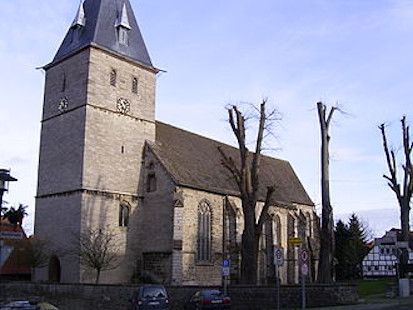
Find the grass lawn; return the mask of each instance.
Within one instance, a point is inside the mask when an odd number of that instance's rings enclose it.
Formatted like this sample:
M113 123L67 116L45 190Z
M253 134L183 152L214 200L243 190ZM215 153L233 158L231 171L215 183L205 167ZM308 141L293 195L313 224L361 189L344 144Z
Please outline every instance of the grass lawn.
M357 282L358 286L358 291L360 298L364 298L375 295L383 295L386 293L386 289L391 285L396 284L395 280L391 279L370 279L368 280L361 280Z

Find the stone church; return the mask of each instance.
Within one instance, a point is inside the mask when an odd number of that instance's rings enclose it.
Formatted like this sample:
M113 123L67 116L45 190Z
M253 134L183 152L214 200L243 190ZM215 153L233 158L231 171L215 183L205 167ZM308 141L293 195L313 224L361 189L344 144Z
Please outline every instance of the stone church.
M129 0L84 0L81 4L67 33L53 60L44 67L46 74L42 120L35 222L35 236L47 240L53 252L48 266L36 270L36 281L93 282L95 273L81 265L78 257L69 253L79 236L91 229L109 230L116 235L116 246L120 259L118 268L101 273L101 283L128 283L139 280L144 281L149 279L170 285L220 285L222 280L221 267L223 259L231 258L230 283L238 283L240 276L240 245L243 228L243 215L237 186L221 163L218 146L237 159L236 148L155 120L156 77L159 70L153 65L144 42ZM300 237L311 252L310 274L314 277L317 261L319 223L313 204L288 161L263 156L260 179L263 190L269 185L275 184L274 204L270 209L261 240L259 258L259 281L263 284L274 283L273 245L283 246L285 253L285 264L279 269L282 283L296 283L300 275L297 247L287 243L290 237Z

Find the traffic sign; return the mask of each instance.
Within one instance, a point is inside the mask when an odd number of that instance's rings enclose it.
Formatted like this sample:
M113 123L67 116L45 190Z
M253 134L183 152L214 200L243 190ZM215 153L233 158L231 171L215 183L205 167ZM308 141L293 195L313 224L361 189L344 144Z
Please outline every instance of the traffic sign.
M307 263L303 263L301 267L301 271L304 276L307 276L309 271L308 265Z
M222 274L224 277L228 277L230 274L230 268L228 267L222 267Z
M300 238L296 237L293 237L288 239L288 243L295 245L299 245L303 242L302 241Z
M284 262L284 251L282 247L274 247L274 265L281 266L283 266Z
M301 261L304 263L308 262L309 254L308 256L308 251L306 249L302 249L304 250L301 250Z
M230 274L230 260L228 259L224 259L222 265L222 274L224 277L228 277Z

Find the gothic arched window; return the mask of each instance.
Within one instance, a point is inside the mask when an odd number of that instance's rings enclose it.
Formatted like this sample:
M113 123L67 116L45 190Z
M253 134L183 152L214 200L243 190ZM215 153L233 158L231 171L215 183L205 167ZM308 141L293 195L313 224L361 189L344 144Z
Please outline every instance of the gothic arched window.
M204 200L199 204L198 211L198 250L197 257L198 261L211 261L211 207L209 203Z
M275 236L274 241L276 245L281 246L281 242L282 238L281 233L281 221L279 215L276 215L274 219L274 223L273 223L275 227L274 228Z
M116 86L117 80L117 74L116 70L112 69L111 73L110 74L110 85L115 86Z
M306 217L306 234L308 237L312 237L312 221L311 216L308 212L305 217Z
M126 203L122 203L119 207L119 226L122 227L127 227L129 223L130 208Z

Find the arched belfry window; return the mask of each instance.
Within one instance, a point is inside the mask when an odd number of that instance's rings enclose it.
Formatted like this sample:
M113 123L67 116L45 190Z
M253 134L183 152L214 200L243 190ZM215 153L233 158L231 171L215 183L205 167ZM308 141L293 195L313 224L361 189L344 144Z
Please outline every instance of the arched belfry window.
M138 92L138 79L135 77L133 77L132 82L132 92L135 94L139 93Z
M65 92L66 88L66 75L67 74L63 73L62 78L61 88L61 92Z
M119 207L119 226L122 227L127 227L129 223L130 209L129 205L126 203L121 203Z
M117 80L117 74L116 70L112 69L111 73L110 74L110 85L112 86L116 86Z
M208 201L204 200L199 204L198 211L198 250L197 257L198 261L203 262L207 262L211 260L211 207Z

